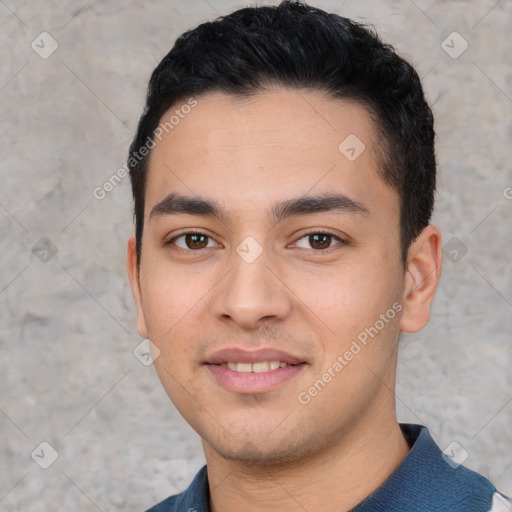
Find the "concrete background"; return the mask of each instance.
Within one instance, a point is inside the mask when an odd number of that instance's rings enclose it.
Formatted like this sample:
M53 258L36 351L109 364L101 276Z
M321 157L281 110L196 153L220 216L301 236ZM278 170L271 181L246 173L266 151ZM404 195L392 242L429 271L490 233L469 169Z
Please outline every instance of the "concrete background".
M54 1L38 2L1 0L0 93L0 266L0 510L140 511L171 494L183 490L204 462L199 438L181 418L162 390L153 368L142 365L132 352L141 341L136 330L136 318L125 270L125 243L132 231L130 181L126 178L100 201L92 193L123 165L140 114L149 75L183 30L243 5L229 0L143 1ZM465 465L487 476L503 492L512 496L512 188L510 145L512 134L512 62L510 58L512 2L508 0L450 1L428 0L360 1L317 0L313 4L375 25L380 34L417 67L436 117L439 186L435 222L442 228L447 249L443 276L429 326L418 334L402 337L397 392L398 419L427 425L442 449L455 440L469 453ZM455 30L470 46L456 59L444 52L442 41ZM49 464L53 453L44 440L56 450L58 458L46 471L35 463ZM464 48L462 39L454 39L452 53ZM58 49L48 57L53 43L45 31L57 42Z

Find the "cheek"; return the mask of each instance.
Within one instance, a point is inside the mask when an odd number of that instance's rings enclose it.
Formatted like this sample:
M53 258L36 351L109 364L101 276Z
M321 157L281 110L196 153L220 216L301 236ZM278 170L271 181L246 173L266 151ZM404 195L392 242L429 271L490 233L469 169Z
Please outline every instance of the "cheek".
M385 269L377 262L367 261L353 262L330 268L319 268L312 272L300 272L289 274L288 281L294 284L292 288L297 298L296 304L303 314L317 322L322 331L329 332L338 338L349 339L355 336L366 327L373 325L378 318L390 308L400 295L400 290L398 274L391 269Z
M156 340L172 334L182 321L186 321L187 316L193 313L195 308L199 307L204 290L204 286L198 286L198 281L201 277L187 275L176 266L151 263L146 271L141 272L141 291L143 299L142 305L148 329Z
M162 385L170 399L180 411L187 405L183 397L189 395L183 392L183 388L189 389L190 368L195 331L194 326L201 326L199 317L200 294L191 282L169 265L161 266L152 265L150 273L141 274L141 289L143 300L142 306L146 322L149 339L158 347L160 354L154 361L154 366Z
M168 265L159 267L153 266L150 273L141 274L142 305L149 338L160 350L160 355L155 364L161 379L167 379L163 372L164 368L173 375L179 375L190 363L193 344L197 329L204 323L204 307L208 296L204 297L205 291L204 286L198 286L197 280L201 277L188 276Z

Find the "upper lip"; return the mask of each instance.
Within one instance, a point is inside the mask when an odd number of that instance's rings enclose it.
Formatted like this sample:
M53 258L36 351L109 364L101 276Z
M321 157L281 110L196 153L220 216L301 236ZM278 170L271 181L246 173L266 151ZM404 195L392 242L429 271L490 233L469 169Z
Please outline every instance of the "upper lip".
M279 361L294 365L306 362L305 361L283 351L270 348L264 348L252 351L248 351L237 348L227 348L214 353L206 359L205 364L220 364L229 362L250 363L254 363L268 361Z

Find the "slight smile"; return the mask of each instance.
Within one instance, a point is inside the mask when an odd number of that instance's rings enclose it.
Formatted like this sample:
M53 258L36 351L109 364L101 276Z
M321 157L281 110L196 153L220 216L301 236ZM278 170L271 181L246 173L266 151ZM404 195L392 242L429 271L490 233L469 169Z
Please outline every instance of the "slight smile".
M205 364L210 374L216 382L226 389L235 393L252 394L264 393L272 390L281 384L291 379L301 372L307 363L299 358L283 352L272 349L262 349L250 352L243 351L237 348L218 351L208 358Z

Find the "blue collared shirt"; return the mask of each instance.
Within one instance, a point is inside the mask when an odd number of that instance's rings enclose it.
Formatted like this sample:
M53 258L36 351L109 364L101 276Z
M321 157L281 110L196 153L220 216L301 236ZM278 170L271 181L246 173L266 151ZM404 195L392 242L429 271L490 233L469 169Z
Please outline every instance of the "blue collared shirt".
M483 476L461 465L457 465L442 452L431 436L427 428L421 425L400 423L400 427L411 448L408 454L391 476L375 491L354 508L351 512L512 512L512 500L498 492L493 484ZM151 508L146 512L210 512L207 467L205 464L199 471L190 485L184 492L170 497Z

